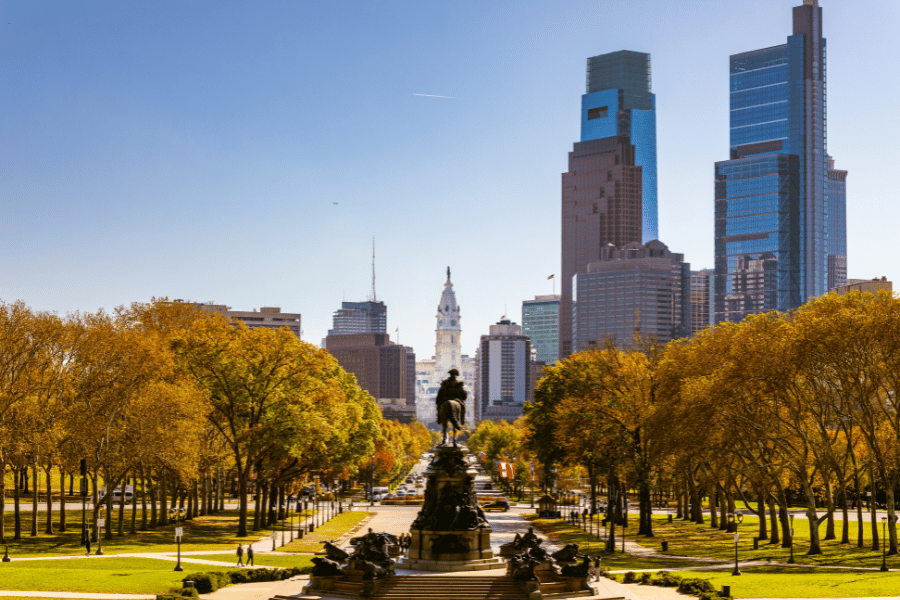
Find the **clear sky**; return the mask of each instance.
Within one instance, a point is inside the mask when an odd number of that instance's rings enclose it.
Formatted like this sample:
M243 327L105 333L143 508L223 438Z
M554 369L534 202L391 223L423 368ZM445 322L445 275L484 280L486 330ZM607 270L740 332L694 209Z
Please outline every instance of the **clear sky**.
M304 339L319 344L342 300L364 301L371 291L371 243L377 238L377 297L388 304L388 330L424 358L432 355L436 309L449 264L462 312L463 351L472 354L481 335L504 314L521 323L521 301L552 292L560 260L560 177L578 133L587 57L623 49L652 53L652 87L657 99L660 239L697 268L713 266L713 162L728 158L728 55L786 42L796 0L468 1L105 1L0 1L0 298L61 312L112 307L157 296L223 303L241 311L268 305L303 314ZM896 183L900 162L896 43L900 6L896 0L821 0L828 46L828 147L839 168L848 169L848 276L859 279L884 275L900 285L900 264L893 249L900 219Z

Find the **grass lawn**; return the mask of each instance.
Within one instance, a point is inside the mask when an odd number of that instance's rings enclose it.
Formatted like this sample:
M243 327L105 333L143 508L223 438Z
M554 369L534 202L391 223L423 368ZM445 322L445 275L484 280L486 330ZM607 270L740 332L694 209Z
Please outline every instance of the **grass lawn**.
M0 587L6 590L41 591L154 594L166 592L170 587L181 586L181 579L191 573L209 571L208 566L184 563L184 572L173 572L174 564L169 561L133 558L110 558L96 557L89 559L66 559L50 561L36 561L0 563Z
M312 565L311 556L297 554L293 555L285 555L261 553L256 553L254 557L254 566L266 566L287 568L296 567L302 567ZM221 554L199 555L182 556L182 560L193 559L199 559L226 562L235 567L237 560L236 556L233 554ZM210 571L226 570L224 567L210 566L203 567ZM244 560L246 565L246 554Z
M203 550L218 550L236 548L238 543L246 543L267 535L269 531L249 532L249 537L237 538L238 510L231 509L182 523L184 534L182 542L182 551ZM12 541L12 515L8 510L6 516L6 537L11 557L55 555L84 555L84 548L80 546L81 533L80 526L80 512L68 511L68 532L49 535L42 533L35 537L30 537L30 513L23 513L23 533L21 541ZM174 523L144 532L119 536L114 532L112 540L102 540L102 546L104 554L115 554L137 552L170 552L175 550ZM92 552L96 552L97 544L92 542ZM312 515L314 511L305 511L302 515ZM248 517L252 526L252 512ZM126 521L130 513L126 509Z
M361 511L345 511L316 529L312 534L306 534L302 540L295 539L295 541L278 548L278 552L301 552L311 553L323 550L323 542L337 539L347 533L351 528L359 523L372 513Z
M560 544L577 543L581 552L593 555L603 555L602 561L603 567L610 570L647 569L665 569L672 570L681 568L714 564L714 562L704 562L680 560L676 558L648 558L619 553L608 555L604 555L604 542L596 536L575 528L567 521L563 519L549 519L537 518L534 514L525 516L542 535L546 536L549 540Z
M665 516L659 515L653 517L654 539L637 539L642 544L659 549L659 542L665 539L669 542L669 554L674 555L734 559L734 545L733 534L710 528L708 518L705 525L676 520L670 524ZM842 523L836 523L837 540L820 541L823 554L811 556L805 554L809 547L809 526L806 520L795 519L794 557L798 564L824 565L876 568L881 566L882 554L871 550L868 523L866 525L866 547L861 549L855 546L856 522L851 522L851 544L839 544ZM761 539L758 550L753 551L753 537L759 533L757 517L745 517L739 531L738 553L741 560L769 560L786 563L790 555L790 550ZM887 561L889 569L900 569L900 556L888 556ZM824 538L825 522L820 525L820 534Z
M708 579L718 591L723 584L731 585L731 594L736 598L826 598L896 596L900 585L900 572L867 572L840 570L780 567L750 567L741 569L742 575L733 577L730 571L672 572L684 578L699 578Z

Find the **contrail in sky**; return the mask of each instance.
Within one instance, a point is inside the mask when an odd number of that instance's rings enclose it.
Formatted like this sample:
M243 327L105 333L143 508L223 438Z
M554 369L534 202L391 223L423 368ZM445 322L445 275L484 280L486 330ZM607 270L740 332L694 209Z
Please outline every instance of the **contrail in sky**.
M414 93L412 94L415 96L430 97L441 98L456 99L456 97L437 95L415 93Z

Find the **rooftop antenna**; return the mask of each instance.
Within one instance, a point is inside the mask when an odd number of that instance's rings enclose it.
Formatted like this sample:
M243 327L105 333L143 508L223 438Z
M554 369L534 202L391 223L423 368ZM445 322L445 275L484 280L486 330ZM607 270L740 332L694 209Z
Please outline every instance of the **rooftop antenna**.
M376 278L375 273L375 238L373 235L372 246L372 292L371 296L372 302L377 302L376 290L375 283Z

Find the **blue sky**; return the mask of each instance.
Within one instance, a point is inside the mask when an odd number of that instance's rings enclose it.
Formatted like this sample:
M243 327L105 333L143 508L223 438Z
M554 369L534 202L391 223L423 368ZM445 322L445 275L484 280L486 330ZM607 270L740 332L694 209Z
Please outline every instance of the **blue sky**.
M622 49L650 52L657 103L660 239L697 268L713 266L713 162L728 158L728 55L783 43L791 32L791 8L801 0L706 1L612 0L535 2L311 1L50 2L6 0L0 6L0 242L3 259L0 298L60 312L112 307L157 296L223 303L240 310L274 305L303 315L304 339L318 344L342 300L365 300L371 290L371 237L377 238L377 297L388 304L388 328L425 358L433 353L435 312L449 264L462 310L463 351L473 353L479 337L504 314L520 323L522 300L554 290L547 276L560 273L560 177L578 133L586 57ZM900 92L894 55L900 8L895 0L822 0L828 46L828 150L848 175L849 277L900 276L892 247L900 214L894 182L900 159L900 122L893 104Z

